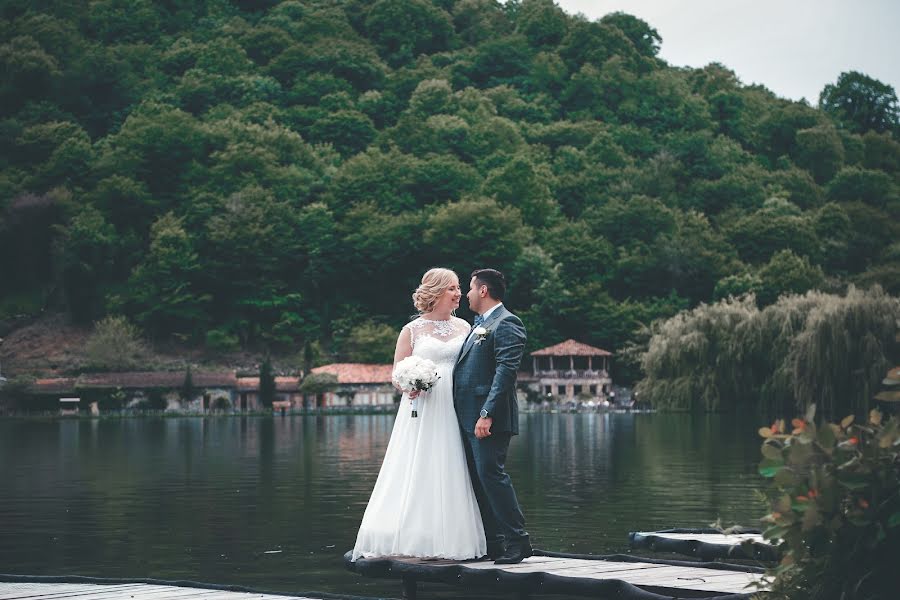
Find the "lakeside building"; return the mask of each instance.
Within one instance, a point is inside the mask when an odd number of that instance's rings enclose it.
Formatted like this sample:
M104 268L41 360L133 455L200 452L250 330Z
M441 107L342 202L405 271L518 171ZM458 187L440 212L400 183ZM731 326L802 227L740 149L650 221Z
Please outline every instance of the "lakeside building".
M73 377L40 378L35 380L24 390L20 402L5 409L25 412L40 411L58 411L62 414L74 414L84 410L96 414L108 410L140 410L149 408L195 412L217 411L244 412L265 410L260 399L260 378L256 376L240 376L233 371L191 372L192 393L189 399L183 399L186 371L144 372L127 372L88 373ZM298 410L307 408L388 406L395 404L395 391L391 383L392 365L337 363L314 368L312 373L331 373L338 379L336 388L323 394L304 394L300 387L303 378L296 376L275 376L275 397L272 404L273 410Z
M531 389L540 393L542 397L554 397L558 399L574 400L580 396L584 398L589 397L600 400L610 400L612 388L612 380L609 373L609 361L612 353L606 350L588 345L569 338L561 343L532 352L532 373L525 381Z
M41 378L34 381L23 392L17 405L7 406L7 410L23 411L58 411L63 414L90 411L160 409L202 413L210 411L242 412L266 410L260 400L260 377L242 376L233 371L191 371L191 398L184 400L186 371L166 372L125 372L87 373L73 377ZM520 401L534 400L536 395L543 400L568 401L583 400L612 401L612 381L608 371L611 352L570 339L530 353L532 372L523 369L518 377ZM337 383L330 389L315 394L301 392L302 376L276 376L272 409L281 411L317 408L385 408L395 405L400 397L391 382L392 364L332 363L312 369L311 374L333 374ZM522 367L529 366L526 358Z
M392 383L392 374L393 366L388 364L342 363L334 363L312 369L312 373L335 375L339 386L335 390L321 394L317 400L317 406L321 407L344 406L386 406L395 404L400 397Z

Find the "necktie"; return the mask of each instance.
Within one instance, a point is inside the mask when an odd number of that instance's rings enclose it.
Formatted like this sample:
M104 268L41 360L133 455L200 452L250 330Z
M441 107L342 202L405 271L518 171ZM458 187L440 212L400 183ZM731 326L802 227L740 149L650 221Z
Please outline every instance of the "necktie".
M485 319L482 315L476 315L474 318L474 327L478 327L478 326L482 325Z

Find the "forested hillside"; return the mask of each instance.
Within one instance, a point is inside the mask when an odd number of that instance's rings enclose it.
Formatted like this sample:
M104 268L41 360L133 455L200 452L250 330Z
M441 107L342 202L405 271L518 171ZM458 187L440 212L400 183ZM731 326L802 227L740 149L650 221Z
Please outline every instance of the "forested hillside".
M642 324L732 294L754 290L761 305L772 304L781 292L880 284L892 294L900 291L900 150L895 90L860 73L837 73L816 107L780 99L761 86L745 86L721 64L694 69L674 68L657 57L664 34L638 18L617 12L594 22L564 13L549 0L376 0L281 2L261 0L11 0L2 2L0 33L0 318L47 309L65 311L74 322L88 324L109 314L124 314L152 341L173 339L219 352L239 347L285 352L314 342L341 359L377 360L413 310L409 296L423 270L436 264L455 268L465 281L474 267L493 266L509 274L509 304L529 325L529 350L570 337L616 351L635 338Z

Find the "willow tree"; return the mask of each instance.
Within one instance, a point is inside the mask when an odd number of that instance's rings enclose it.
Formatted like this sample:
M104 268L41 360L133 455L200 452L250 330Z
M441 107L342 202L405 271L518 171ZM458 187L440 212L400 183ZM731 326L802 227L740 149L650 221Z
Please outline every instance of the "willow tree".
M740 326L759 315L753 297L748 296L738 299L730 298L711 305L702 304L693 310L683 312L663 322L653 324L653 333L641 362L646 377L637 386L636 390L640 397L658 408L676 410L717 410L728 407L743 394L740 375L736 361L738 340L736 335Z
M865 414L870 410L872 401L885 372L897 362L897 331L900 320L900 299L890 296L876 286L867 291L851 288L844 297L822 295L822 300L810 313L803 330L793 341L786 363L792 374L794 394L798 405L805 407L814 402L824 416L834 418L850 413Z
M752 297L732 298L681 313L664 322L655 323L641 363L647 377L636 386L639 394L658 408L676 410L716 410L751 404L766 412L782 416L791 415L815 403L823 417L832 418L850 413L866 414L886 370L898 361L897 333L900 322L900 301L876 286L866 291L850 287L845 296L818 292L785 296L759 312Z

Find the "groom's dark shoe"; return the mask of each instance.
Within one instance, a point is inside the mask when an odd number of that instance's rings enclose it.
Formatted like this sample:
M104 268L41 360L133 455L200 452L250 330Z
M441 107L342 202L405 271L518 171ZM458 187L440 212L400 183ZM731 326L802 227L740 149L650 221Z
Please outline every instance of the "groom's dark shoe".
M495 564L516 564L533 555L533 551L528 536L521 539L509 542L505 552L495 560Z
M503 541L499 541L497 542L488 542L486 552L485 558L492 560L496 560L505 553L505 545Z

